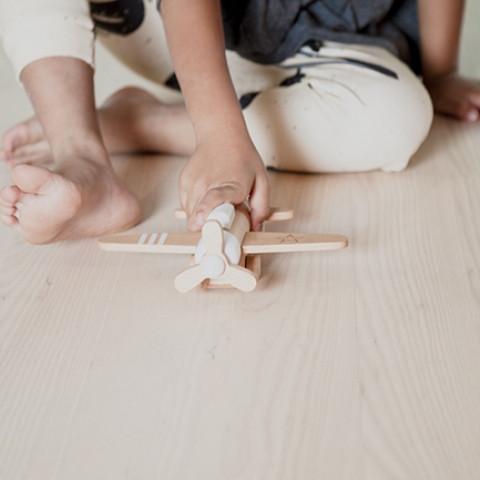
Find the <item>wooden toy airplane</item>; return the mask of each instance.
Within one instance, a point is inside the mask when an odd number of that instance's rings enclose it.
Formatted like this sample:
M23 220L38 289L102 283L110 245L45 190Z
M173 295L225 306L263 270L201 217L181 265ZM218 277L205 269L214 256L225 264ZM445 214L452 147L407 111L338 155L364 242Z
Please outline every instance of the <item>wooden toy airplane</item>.
M250 232L250 221L247 208L236 208L231 204L225 203L214 209L207 218L201 232L124 234L108 236L99 239L99 244L102 249L112 251L175 254L188 254L193 256L193 264L175 277L175 286L179 292L186 292L199 285L209 288L224 288L233 287L245 292L253 291L260 276L260 254L306 252L341 249L347 246L348 242L347 238L341 235L329 234L303 234L268 232ZM279 221L291 219L294 215L291 210L272 209L271 214L267 221ZM177 210L176 214L177 218L187 218L183 211Z

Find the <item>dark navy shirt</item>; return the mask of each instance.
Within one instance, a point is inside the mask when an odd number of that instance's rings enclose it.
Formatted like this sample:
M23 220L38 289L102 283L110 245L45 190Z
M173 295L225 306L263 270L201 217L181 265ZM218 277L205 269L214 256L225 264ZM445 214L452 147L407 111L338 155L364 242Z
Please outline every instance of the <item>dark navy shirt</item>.
M303 45L311 41L319 42L323 40L374 45L386 48L416 69L419 63L419 39L416 0L222 0L222 8L227 48L237 51L240 55L259 63L278 63L292 55Z

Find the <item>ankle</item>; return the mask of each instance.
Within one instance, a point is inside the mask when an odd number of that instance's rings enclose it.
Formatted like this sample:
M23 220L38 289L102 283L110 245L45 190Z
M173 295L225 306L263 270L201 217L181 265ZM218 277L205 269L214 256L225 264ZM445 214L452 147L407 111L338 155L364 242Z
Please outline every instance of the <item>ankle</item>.
M107 151L99 135L86 133L82 135L72 135L63 137L52 142L51 148L54 160L57 165L62 165L72 160L82 158L101 165L110 165L110 163Z

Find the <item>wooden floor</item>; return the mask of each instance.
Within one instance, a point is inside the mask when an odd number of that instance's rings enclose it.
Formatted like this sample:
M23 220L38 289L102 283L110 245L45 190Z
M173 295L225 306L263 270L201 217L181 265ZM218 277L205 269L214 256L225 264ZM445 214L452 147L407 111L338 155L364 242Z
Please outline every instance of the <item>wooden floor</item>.
M89 480L127 479L198 480L478 480L480 470L480 128L438 119L429 139L406 172L401 174L303 175L271 173L275 205L293 207L298 214L288 227L294 231L343 233L349 236L352 246L341 252L270 257L265 262L265 275L258 290L247 295L231 291L176 293L172 278L184 267L188 259L102 252L93 240L36 247L26 245L6 228L0 229L0 480L32 479ZM148 156L118 159L115 167L141 199L147 219L136 231L182 230L184 225L171 215L177 204L175 184L183 160ZM7 169L0 166L0 184L8 183Z

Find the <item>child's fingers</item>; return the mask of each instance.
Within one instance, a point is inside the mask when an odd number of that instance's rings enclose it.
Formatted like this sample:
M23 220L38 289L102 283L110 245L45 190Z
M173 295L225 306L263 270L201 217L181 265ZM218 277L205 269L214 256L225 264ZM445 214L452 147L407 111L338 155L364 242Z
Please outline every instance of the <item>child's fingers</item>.
M245 200L244 196L239 187L232 185L228 185L210 189L196 205L188 219L188 228L193 231L197 231L201 229L211 211L216 207L223 203L227 203L240 204Z
M440 102L437 106L436 110L440 113L448 114L457 118L464 121L476 121L478 118L478 109L470 102L466 98L458 99L453 99L449 98Z
M479 111L477 106L473 103L467 100L463 100L465 101L460 102L459 107L458 105L456 111L458 119L468 122L475 122L479 120Z
M270 188L267 176L263 174L261 175L257 175L253 189L250 196L249 203L251 214L252 229L256 231L260 230L262 224L269 215L270 211Z
M469 122L477 122L480 118L480 113L478 109L476 108L470 108L465 117L465 120Z
M480 84L478 88L478 89L470 93L469 98L469 99L474 106L479 109L480 109Z
M470 90L467 94L463 102L463 106L460 118L465 121L474 122L478 121L480 118L480 82L472 82L471 85Z

